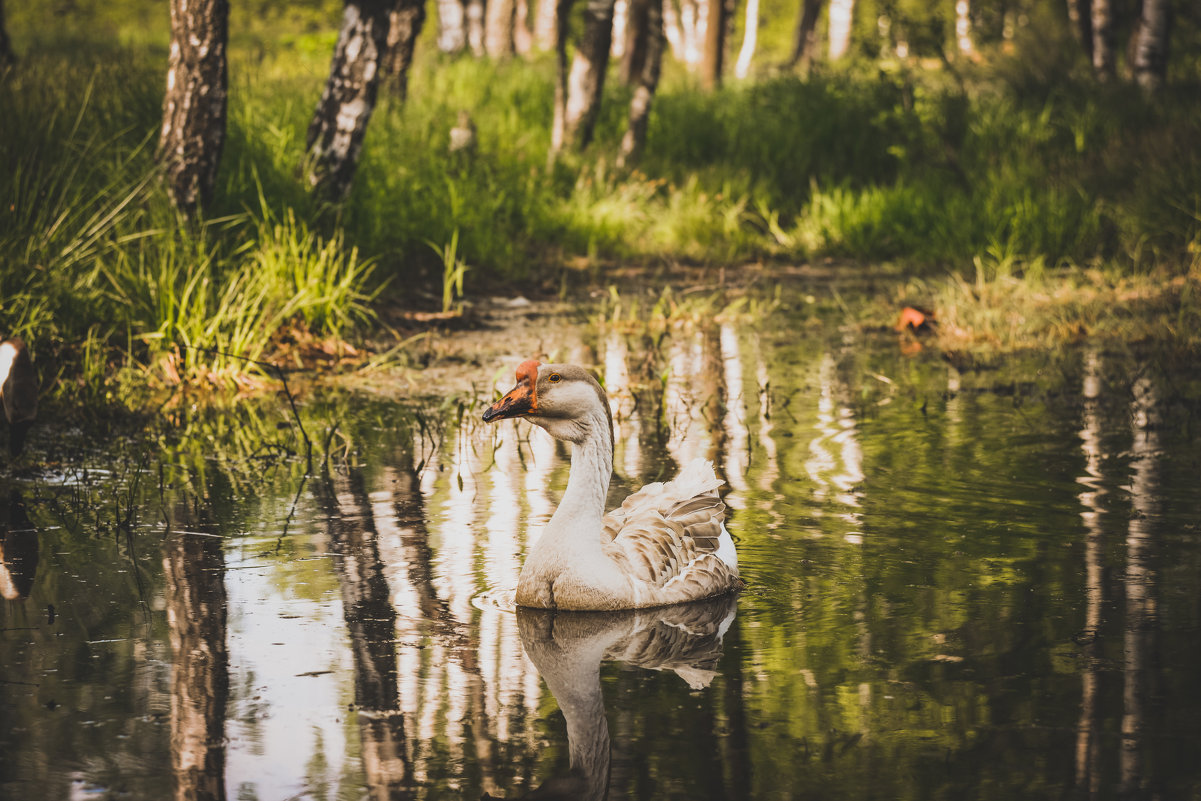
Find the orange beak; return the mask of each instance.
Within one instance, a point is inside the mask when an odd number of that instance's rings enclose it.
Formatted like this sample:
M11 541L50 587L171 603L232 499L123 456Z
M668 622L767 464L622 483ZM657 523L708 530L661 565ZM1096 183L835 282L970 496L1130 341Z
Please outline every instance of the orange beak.
M531 359L522 363L516 371L517 385L483 413L483 421L488 422L499 419L520 417L537 411L537 397L536 390L538 361Z

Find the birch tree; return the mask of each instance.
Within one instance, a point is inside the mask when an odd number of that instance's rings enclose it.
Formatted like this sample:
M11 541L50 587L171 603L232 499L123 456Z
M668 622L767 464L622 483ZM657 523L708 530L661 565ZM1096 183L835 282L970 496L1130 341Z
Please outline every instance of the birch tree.
M212 195L226 131L227 97L227 72L226 51L229 7L225 0L170 0L171 34L166 90L163 103L163 119L158 148L158 158L164 169L167 190L175 206L186 214L191 214Z
M507 59L515 53L514 36L516 5L515 0L488 0L485 7L485 49L488 55L494 59Z
M756 48L759 19L759 0L747 0L745 13L744 36L743 41L735 67L735 74L737 78L744 79L748 76L752 59Z
M854 6L854 0L831 0L829 10L829 45L828 56L831 61L837 60L843 57L849 48Z
M1134 76L1140 87L1146 92L1151 93L1157 91L1166 79L1171 20L1171 6L1169 0L1143 0L1141 19L1137 30L1133 63Z
M467 42L472 54L477 57L481 57L486 54L485 43L485 5L484 0L467 0L466 6Z
M533 34L534 46L540 50L549 50L554 47L556 38L557 0L537 0L535 11L534 27Z
M389 14L389 23L385 55L385 74L394 93L402 100L407 98L408 72L412 62L416 40L424 26L426 13L424 0L398 0Z
M701 66L701 85L708 89L715 89L721 84L724 61L728 16L728 10L724 0L707 0L704 48Z
M957 49L961 55L971 57L975 51L972 35L971 13L970 0L956 0L955 6L956 16L955 29Z
M664 39L662 12L664 0L643 0L645 23L641 26L642 36L634 43L641 52L637 64L638 71L634 79L635 86L630 105L627 131L623 137L617 164L623 167L636 161L645 144L650 109L660 76Z
M1092 0L1091 16L1092 40L1092 62L1095 75L1100 81L1107 81L1115 75L1113 17L1111 0Z
M552 130L552 153L569 146L580 151L591 141L599 110L611 44L614 0L588 0L584 15L584 30L573 58L570 73L566 73L566 54L567 22L572 0L559 0L556 48L559 62L559 80L556 92L555 120Z
M802 0L793 39L793 48L790 60L790 67L795 68L803 63L806 68L812 62L816 43L816 26L823 0Z
M466 20L466 10L462 0L436 0L436 6L438 21L437 47L441 52L453 55L462 52L466 47L467 43Z
M306 136L307 163L306 180L316 193L333 202L342 202L349 192L370 119L375 107L385 52L393 3L385 0L348 0L345 5L341 30L335 48L329 77Z

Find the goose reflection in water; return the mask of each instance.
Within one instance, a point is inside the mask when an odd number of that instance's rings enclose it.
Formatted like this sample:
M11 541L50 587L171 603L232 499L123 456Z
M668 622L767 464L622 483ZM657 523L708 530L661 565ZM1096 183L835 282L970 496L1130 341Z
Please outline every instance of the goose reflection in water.
M12 601L24 599L30 594L36 575L39 558L39 542L38 533L30 520L21 494L14 488L6 501L0 501L0 597Z
M722 653L724 636L736 615L736 596L723 597L668 607L620 612L568 612L521 608L516 611L522 645L558 703L566 722L569 746L570 773L552 778L526 795L511 798L599 801L606 798L609 780L610 742L600 679L601 664L608 659L647 669L673 671L694 690L706 688L717 674L717 666ZM499 798L484 793L483 799Z

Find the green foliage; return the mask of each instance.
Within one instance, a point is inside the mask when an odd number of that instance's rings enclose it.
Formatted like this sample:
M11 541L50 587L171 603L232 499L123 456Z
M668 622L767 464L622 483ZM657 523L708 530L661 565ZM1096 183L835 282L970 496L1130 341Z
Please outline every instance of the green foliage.
M182 345L263 355L279 327L299 319L318 333L343 334L368 317L369 298L390 278L394 287L462 287L426 242L455 243L455 263L470 263L480 280L548 280L564 258L732 262L752 258L893 260L920 271L974 274L976 259L1059 267L1114 262L1121 271L1180 270L1201 235L1201 163L1194 144L1201 139L1194 72L1173 73L1173 84L1152 102L1125 86L1099 87L1081 76L1062 23L1041 17L1018 34L1015 58L992 52L984 66L934 61L950 40L948 12L901 0L864 5L860 20L890 19L888 36L857 30L869 50L902 36L927 61L858 57L815 68L807 78L771 73L706 94L670 63L653 108L646 151L636 171L613 168L630 89L610 80L593 148L547 164L555 63L547 56L501 63L440 56L424 37L404 105L384 94L373 118L351 198L341 210L320 209L298 175L307 125L322 85L338 14L337 4L313 1L284 8L268 5L231 21L229 135L209 219L186 225L177 219L156 179L153 151L161 113L166 16L128 5L82 4L58 27L45 24L44 10L17 9L10 22L23 62L0 83L0 203L9 211L0 227L0 331L26 335L84 369L73 343L88 342L93 377L104 363L151 364ZM469 111L479 135L474 151L449 153L449 133L461 111ZM778 9L763 32L768 54L786 51L785 10ZM190 355L189 372L219 372L234 365ZM1001 24L982 19L981 42L1000 42Z

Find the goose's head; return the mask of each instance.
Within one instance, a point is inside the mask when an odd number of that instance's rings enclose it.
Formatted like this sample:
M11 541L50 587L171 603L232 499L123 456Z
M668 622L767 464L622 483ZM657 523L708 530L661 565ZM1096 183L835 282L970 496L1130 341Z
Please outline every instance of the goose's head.
M532 359L522 363L516 370L516 386L484 412L483 418L485 422L508 418L523 417L544 428L555 438L579 443L592 434L604 434L612 443L612 419L607 397L604 390L591 372L580 366L567 364L544 364Z

